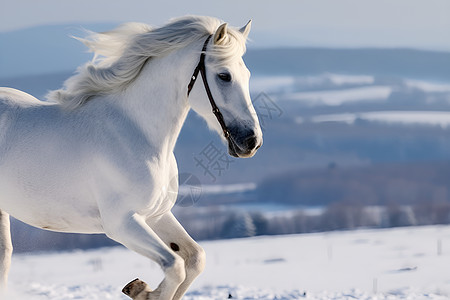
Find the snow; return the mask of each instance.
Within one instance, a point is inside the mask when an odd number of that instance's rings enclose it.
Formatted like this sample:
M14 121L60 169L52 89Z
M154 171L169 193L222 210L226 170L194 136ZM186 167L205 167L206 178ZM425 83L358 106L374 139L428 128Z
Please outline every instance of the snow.
M257 189L257 184L252 182L246 183L229 184L207 185L199 185L198 188L201 189L201 193L206 195L212 195L216 194L220 195L234 193L241 193L251 191ZM188 185L180 185L180 188L178 192L181 195L190 195L191 193L192 186Z
M322 86L327 84L331 84L335 86L354 85L369 85L374 84L375 80L374 76L368 75L355 75L343 74L329 73L327 72L320 75L312 76L304 76L296 78L295 83L302 86L307 86L311 87L316 86Z
M346 103L366 101L386 101L392 93L392 87L388 86L383 86L369 86L334 90L330 90L307 92L292 93L284 96L284 99L294 101L300 101L306 104L313 105L319 105L338 106Z
M439 126L443 128L450 126L450 112L434 111L379 111L377 112L345 113L339 114L318 115L311 118L311 121L315 123L328 122L343 122L348 124L352 124L357 120L363 120L375 122L393 123L425 125ZM303 123L305 119L300 118L297 123Z
M327 72L320 75L312 76L255 76L251 78L250 85L251 91L256 92L265 91L266 93L277 92L290 92L297 86L313 88L311 87L321 87L324 85L331 85L337 87L341 87L347 85L370 85L374 84L375 80L374 76L366 75L353 75L330 73Z
M291 76L256 76L251 78L250 83L250 90L253 92L259 92L263 91L268 92L274 92L281 91L292 88L295 82L295 77Z
M438 83L431 82L420 80L416 80L408 79L404 81L407 87L414 88L421 90L425 92L431 93L435 92L439 93L440 92L444 93L446 92L450 92L450 84Z
M323 76L324 78L329 80L334 84L339 86L347 84L373 84L375 80L374 76L368 75L347 75L341 74L325 73Z
M374 102L382 103L387 101L392 93L396 91L401 91L405 93L409 90L417 90L431 94L444 94L450 92L450 84L443 82L438 82L406 78L396 79L390 79L382 78L381 82L371 75L351 75L331 73L324 73L316 76L257 76L251 79L251 91L255 93L263 91L267 93L282 95L282 99L287 100L296 101L311 106L337 106L362 102Z
M450 298L450 226L431 226L376 230L365 230L297 235L265 237L207 242L201 243L207 254L207 266L204 272L196 281L184 299L226 299L230 293L234 299L430 299L442 300ZM113 247L94 250L59 253L27 254L14 255L10 279L10 294L8 298L16 300L127 299L120 291L126 283L137 277L147 282L153 287L162 279L162 273L154 263L122 247Z

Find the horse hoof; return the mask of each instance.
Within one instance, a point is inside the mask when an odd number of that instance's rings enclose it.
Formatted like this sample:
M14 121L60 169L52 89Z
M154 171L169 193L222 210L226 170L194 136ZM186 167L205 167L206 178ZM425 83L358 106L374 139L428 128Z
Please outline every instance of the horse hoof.
M141 280L137 278L136 279L127 284L122 290L123 293L129 297L134 300L147 300L147 298L148 294L152 291L146 283Z

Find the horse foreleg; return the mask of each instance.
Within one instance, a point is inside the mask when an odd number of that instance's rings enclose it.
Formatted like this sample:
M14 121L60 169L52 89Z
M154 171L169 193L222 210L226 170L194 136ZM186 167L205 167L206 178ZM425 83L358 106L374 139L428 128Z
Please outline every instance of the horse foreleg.
M11 262L12 251L13 251L11 238L10 227L10 218L8 214L0 209L0 291L4 291L6 288L8 275Z
M158 263L164 271L165 277L158 287L158 288L152 291L140 281L131 282L123 291L135 300L172 300L179 286L185 279L184 260L167 246L158 236L146 223L144 218L137 214L122 219L122 222L117 222L117 219L109 221L109 226L105 224L105 230L108 236L121 243L128 248Z
M181 299L197 276L202 272L205 266L205 252L189 235L175 217L169 212L156 222L154 224L150 219L147 223L165 243L168 246L177 254L181 256L184 260L186 277L182 284L178 288L174 297L173 300L177 300Z
M184 259L185 270L186 278L178 288L172 300L177 300L181 299L197 276L203 271L205 264L205 254L203 249L192 239L173 215L172 213L168 213L155 222L150 219L146 222L164 242L173 251ZM147 289L149 289L148 285L144 282L138 279L135 279L126 286L123 290L124 293L136 300L140 300L139 296Z

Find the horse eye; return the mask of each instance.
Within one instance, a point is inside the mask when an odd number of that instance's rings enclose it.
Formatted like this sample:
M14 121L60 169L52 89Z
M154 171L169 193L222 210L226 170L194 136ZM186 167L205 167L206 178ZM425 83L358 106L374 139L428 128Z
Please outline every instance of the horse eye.
M228 73L219 73L218 76L222 81L229 82L231 81L231 75Z

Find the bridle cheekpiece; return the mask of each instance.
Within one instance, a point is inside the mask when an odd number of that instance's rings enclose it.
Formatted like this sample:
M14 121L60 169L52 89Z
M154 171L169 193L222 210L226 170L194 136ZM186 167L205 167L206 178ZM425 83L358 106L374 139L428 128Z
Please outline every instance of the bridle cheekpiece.
M205 58L206 54L207 46L212 36L213 35L209 35L205 41L201 53L199 62L195 69L190 81L188 85L188 89L187 93L188 97L195 83L199 73L201 74L207 95L212 108L212 112L216 117L222 129L224 137L230 142L230 133L224 121L223 116L215 102L208 83L206 75Z

